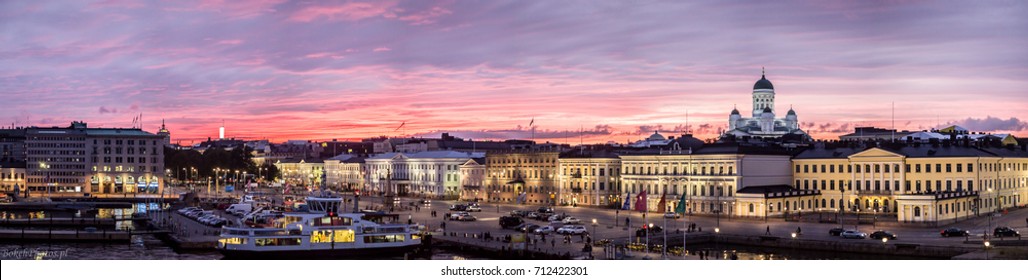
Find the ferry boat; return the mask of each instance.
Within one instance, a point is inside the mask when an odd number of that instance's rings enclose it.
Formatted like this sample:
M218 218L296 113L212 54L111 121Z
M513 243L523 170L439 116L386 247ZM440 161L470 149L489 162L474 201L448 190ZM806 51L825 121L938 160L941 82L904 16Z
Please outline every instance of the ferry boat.
M396 215L364 213L339 213L339 209L342 204L341 196L310 196L306 200L307 209L282 213L280 218L270 220L263 224L252 224L240 227L223 227L216 249L229 259L326 259L400 255L412 251L421 245L421 237L418 224L395 224ZM392 217L393 223L387 222Z

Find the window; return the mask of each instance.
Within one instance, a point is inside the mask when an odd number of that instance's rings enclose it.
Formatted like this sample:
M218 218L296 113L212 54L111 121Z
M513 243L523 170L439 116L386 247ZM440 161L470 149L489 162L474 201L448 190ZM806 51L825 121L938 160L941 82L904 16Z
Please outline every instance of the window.
M332 243L330 242L348 243L355 242L355 234L353 230L320 230L312 232L311 237L311 243Z

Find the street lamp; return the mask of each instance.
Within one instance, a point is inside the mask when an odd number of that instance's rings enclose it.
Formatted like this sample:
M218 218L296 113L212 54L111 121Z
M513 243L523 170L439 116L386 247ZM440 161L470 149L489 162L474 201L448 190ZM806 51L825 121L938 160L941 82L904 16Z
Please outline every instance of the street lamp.
M592 234L596 234L597 232L596 233L597 223L597 219L593 218L592 221L593 230Z
M991 246L990 242L987 240L985 241L984 242L984 247L986 254L986 258L988 261L989 257L989 250Z

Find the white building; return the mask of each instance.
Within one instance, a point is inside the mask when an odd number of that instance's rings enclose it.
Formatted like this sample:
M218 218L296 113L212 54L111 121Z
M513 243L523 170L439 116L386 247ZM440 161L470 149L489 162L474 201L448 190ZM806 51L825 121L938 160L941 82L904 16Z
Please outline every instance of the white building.
M475 201L484 201L488 199L488 194L484 187L484 183L486 179L486 167L484 157L480 158L473 158L469 159L458 168L460 169L461 191L460 197L464 200Z
M326 185L331 188L348 191L356 190L360 190L364 184L364 158L348 154L344 154L324 160L324 169L326 181Z
M761 138L779 138L787 135L792 134L806 138L806 133L800 129L797 114L791 107L784 118L776 118L775 103L775 91L771 82L762 74L761 79L756 82L753 87L752 98L752 118L744 118L737 109L733 109L729 117L729 125L722 138L730 135L736 138L750 137Z
M470 159L484 157L484 153L471 153L452 151L429 151L410 154L400 153L385 153L365 159L367 187L374 193L393 194L403 196L411 196L455 199L459 197L461 189L460 166L464 164Z

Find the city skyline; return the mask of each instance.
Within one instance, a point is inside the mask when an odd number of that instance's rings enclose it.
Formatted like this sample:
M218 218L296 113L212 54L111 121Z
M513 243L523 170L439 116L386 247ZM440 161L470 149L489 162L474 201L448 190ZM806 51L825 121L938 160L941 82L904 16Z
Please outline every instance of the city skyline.
M702 2L655 5L615 3L558 3L357 1L300 3L277 1L221 2L98 1L69 3L3 2L0 83L7 109L0 112L1 126L65 126L72 120L87 121L91 126L128 127L142 113L146 130L155 132L164 118L175 142L192 143L216 137L224 119L228 137L282 141L293 139L352 139L381 136L437 136L441 133L478 140L516 138L555 142L632 142L659 130L665 135L681 133L687 122L699 139L712 138L725 127L730 110L750 111L751 88L764 67L777 92L777 115L793 107L801 117L801 127L817 139L832 139L859 126L891 127L893 103L897 130L922 130L955 123L975 131L1028 134L1024 77L1028 72L1028 42L1028 20L1017 15L1024 3L930 5L925 3L795 3L787 6L769 2L732 3Z

